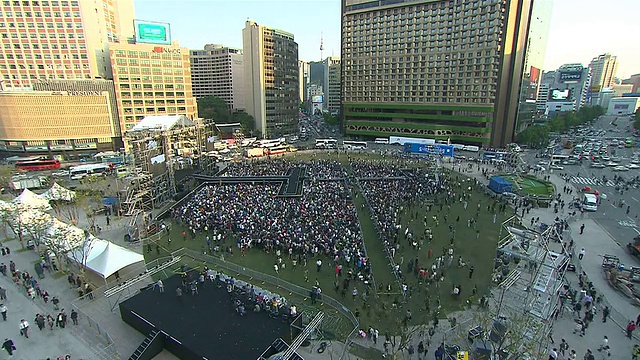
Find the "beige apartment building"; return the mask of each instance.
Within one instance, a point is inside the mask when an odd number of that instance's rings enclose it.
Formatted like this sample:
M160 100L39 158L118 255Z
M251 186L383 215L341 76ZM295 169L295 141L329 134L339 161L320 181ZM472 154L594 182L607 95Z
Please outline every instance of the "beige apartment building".
M336 114L340 111L341 79L341 64L340 57L334 56L329 56L324 61L324 110L325 110L332 114Z
M117 150L119 139L119 130L117 126L116 112L113 108L112 94L105 90L91 90L87 91L0 91L0 151L19 153L67 153L71 159L83 152L89 153L104 150Z
M244 101L244 73L243 54L242 49L231 48L215 44L206 44L203 50L190 50L190 60L192 84L194 97L199 98L207 96L215 96L224 100L232 110L242 110L245 108Z
M130 129L148 115L184 115L191 119L197 118L197 105L192 89L189 49L181 47L175 42L170 45L136 44L111 44L109 48L121 128L123 133Z
M265 137L275 137L296 132L299 109L300 92L298 50L298 46L291 33L261 25L253 21L247 21L243 33L243 47L245 70L245 103L247 113L254 117L256 124L256 129Z
M610 88L615 84L615 80L618 64L617 57L610 54L610 53L606 53L593 58L589 65L591 69L591 91L598 92L605 88Z
M133 23L134 11L133 0L5 0L0 2L0 36L3 43L0 52L0 79L4 89L30 88L36 80L110 78L111 73L108 49L109 42L124 42L134 34Z

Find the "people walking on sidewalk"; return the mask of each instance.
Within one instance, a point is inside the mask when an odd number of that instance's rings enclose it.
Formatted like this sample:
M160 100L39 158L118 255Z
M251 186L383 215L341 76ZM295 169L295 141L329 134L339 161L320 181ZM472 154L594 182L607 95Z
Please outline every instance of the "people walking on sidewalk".
M9 356L12 356L14 351L16 350L13 340L6 338L5 339L4 343L3 341L2 349L3 349L7 352Z
M582 260L583 259L586 252L585 248L581 248L581 249L578 256L579 260Z
M0 312L2 315L3 321L7 321L7 313L8 309L7 308L4 304L0 304Z
M633 332L636 328L636 325L634 321L630 321L626 328L626 336L630 339L632 339Z
M584 231L585 227L585 224L582 224L580 227L580 235L582 235Z
M561 339L561 344L560 342L559 349L561 354L563 358L565 357L565 353L568 349L569 351L569 345L565 339Z
M605 335L603 339L599 348L598 349L599 352L604 352L604 353L609 355L610 357L610 352L609 341L608 337Z

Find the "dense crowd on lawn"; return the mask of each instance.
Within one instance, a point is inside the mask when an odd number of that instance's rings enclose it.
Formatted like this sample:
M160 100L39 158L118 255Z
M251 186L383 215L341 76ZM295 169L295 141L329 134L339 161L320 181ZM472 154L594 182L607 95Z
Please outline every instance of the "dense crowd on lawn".
M260 185L239 184L235 185L213 185L205 187L195 194L191 200L174 210L174 217L190 229L192 233L205 232L207 236L217 240L229 235L237 241L236 249L244 252L253 247L303 261L317 254L325 254L332 259L343 260L347 263L357 263L365 257L356 211L349 199L350 192L345 183L340 181L318 181L310 180L305 182L301 198L283 198L277 197L279 185L272 184Z
M247 176L286 176L290 168L297 167L306 167L306 177L317 179L342 179L346 177L344 170L338 161L334 160L320 159L316 159L304 162L297 162L284 158L277 158L273 159L256 160L240 163L231 163L224 172L224 176L236 177Z
M401 164L397 161L385 160L352 160L350 164L355 176L359 178L371 178L394 177L405 177L406 175L402 168Z

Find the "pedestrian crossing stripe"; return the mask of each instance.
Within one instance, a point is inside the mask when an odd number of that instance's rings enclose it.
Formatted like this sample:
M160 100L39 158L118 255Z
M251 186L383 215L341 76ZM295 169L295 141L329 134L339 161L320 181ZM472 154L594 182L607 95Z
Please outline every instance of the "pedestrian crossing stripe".
M604 186L613 187L616 185L614 181L610 180L607 180L606 183L601 179L593 177L582 177L572 176L574 177L570 177L569 181L572 183L578 184L593 185Z

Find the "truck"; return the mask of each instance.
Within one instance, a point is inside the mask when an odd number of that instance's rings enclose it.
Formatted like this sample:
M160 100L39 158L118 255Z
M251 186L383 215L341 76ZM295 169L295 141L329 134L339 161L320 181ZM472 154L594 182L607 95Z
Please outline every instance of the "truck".
M12 189L17 190L30 189L34 189L43 188L48 186L48 182L47 177L43 176L37 176L35 177L16 177L12 178L11 185Z
M265 156L265 149L263 148L252 148L247 150L247 157L249 158L256 157L260 157Z

